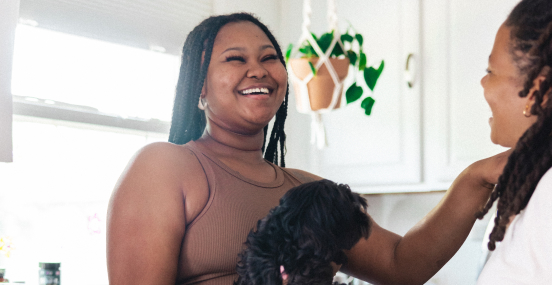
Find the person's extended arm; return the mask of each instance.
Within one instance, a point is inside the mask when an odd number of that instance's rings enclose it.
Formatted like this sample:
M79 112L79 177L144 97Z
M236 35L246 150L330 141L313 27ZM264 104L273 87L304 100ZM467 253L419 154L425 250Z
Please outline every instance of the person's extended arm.
M174 285L176 280L178 260L186 223L186 215L191 210L186 208L185 199L189 198L185 189L193 186L187 185L186 179L182 179L183 174L195 177L201 182L202 173L194 173L194 168L187 167L186 161L196 161L192 154L187 155L174 145L153 144L140 151L122 175L112 195L108 210L107 231L107 260L109 280L110 285L170 284Z
M371 236L366 240L362 239L348 253L348 263L341 271L361 279L377 284L423 284L435 274L458 250L468 235L476 219L475 215L485 204L506 163L510 151L486 159L476 162L463 171L455 180L439 204L403 237L399 236L380 227L374 222Z

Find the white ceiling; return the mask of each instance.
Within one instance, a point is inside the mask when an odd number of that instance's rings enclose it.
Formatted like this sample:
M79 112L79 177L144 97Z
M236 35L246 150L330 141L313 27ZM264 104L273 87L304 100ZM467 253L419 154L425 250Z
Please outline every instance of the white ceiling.
M180 55L185 38L195 25L212 14L213 8L212 0L20 0L20 19L37 21L39 27L132 46L148 49L152 46L160 46L166 49L167 53Z

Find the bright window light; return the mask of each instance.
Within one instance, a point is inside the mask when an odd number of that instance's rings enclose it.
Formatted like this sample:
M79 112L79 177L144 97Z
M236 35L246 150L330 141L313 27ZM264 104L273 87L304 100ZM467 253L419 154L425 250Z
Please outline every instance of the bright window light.
M154 118L170 122L172 107L180 60L178 56L111 43L20 24L16 30L12 80L12 93L16 95L40 98L93 107L102 112L129 117Z

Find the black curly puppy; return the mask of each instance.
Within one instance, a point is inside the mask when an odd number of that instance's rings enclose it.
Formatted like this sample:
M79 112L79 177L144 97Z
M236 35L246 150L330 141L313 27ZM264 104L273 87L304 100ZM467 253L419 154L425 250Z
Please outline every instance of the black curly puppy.
M366 213L367 203L359 194L353 193L346 184L337 184L328 180L321 180L304 184L290 189L280 200L280 205L272 209L266 217L258 221L256 230L250 232L245 243L246 248L240 253L237 268L239 278L233 285L281 285L332 284L333 277L338 268L347 262L347 258L343 250L350 250L361 238L368 238L370 233L371 221Z

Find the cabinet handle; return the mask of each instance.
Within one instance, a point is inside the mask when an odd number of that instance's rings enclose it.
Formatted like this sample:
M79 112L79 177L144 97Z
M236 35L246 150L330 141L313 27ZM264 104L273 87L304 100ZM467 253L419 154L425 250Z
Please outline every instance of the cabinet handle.
M412 88L414 86L415 76L415 67L411 66L410 62L413 60L414 56L414 54L413 53L409 53L406 60L405 75L405 79L407 84L409 88Z

